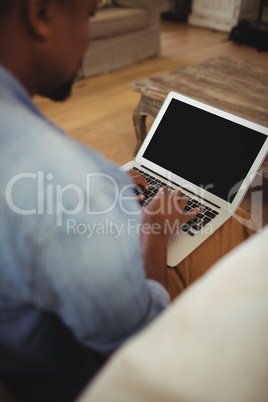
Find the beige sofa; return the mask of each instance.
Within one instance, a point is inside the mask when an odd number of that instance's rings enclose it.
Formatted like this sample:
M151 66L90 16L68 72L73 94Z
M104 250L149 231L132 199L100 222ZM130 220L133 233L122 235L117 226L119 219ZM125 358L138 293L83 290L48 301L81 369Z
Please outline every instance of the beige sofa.
M88 77L105 73L112 71L157 55L160 49L159 30L159 24L162 0L113 0L113 6L103 8L99 9L94 17L90 21L90 45L84 57L80 77Z

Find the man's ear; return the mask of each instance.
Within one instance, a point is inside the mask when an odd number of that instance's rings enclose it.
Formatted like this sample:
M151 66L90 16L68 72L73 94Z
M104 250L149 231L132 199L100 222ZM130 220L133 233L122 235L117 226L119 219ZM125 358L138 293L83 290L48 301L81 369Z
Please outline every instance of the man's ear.
M51 32L51 23L55 9L53 6L54 0L27 0L26 16L27 24L29 29L34 36L42 40L46 39L50 36Z

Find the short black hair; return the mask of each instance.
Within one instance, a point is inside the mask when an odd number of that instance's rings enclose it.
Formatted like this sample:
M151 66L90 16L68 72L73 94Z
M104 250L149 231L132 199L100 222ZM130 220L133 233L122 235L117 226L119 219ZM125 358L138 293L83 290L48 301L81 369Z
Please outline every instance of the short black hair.
M0 0L0 15L1 17L9 13L14 5L14 4L16 0Z
M23 0L0 0L0 20L4 18L11 13L12 10L14 6L18 3L23 4L21 3L25 1ZM64 4L69 2L71 1L63 0L56 0Z
M14 9L16 5L24 5L25 1L26 0L0 0L0 20L4 20L7 16L11 14L12 10Z

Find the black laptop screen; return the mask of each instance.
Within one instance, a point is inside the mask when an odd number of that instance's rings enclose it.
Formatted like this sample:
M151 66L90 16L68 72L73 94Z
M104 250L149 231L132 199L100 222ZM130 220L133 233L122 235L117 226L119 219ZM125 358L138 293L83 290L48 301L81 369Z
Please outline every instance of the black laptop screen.
M227 201L232 202L243 180L244 180L256 157L268 136L228 120L175 99L172 99L150 142L143 155L146 159L183 178L207 190L217 196Z

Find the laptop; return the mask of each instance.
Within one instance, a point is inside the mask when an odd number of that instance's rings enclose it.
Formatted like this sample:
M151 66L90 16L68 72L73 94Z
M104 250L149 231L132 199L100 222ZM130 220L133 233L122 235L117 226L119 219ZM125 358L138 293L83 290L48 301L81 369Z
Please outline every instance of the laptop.
M185 209L189 211L197 205L201 210L194 220L184 225L168 240L167 265L172 267L179 263L209 237L235 213L262 163L268 151L268 128L176 92L170 92L164 102L134 160L123 166L123 170L135 169L145 177L153 194L146 194L145 206L161 186L167 186L169 190L180 189L189 199Z

